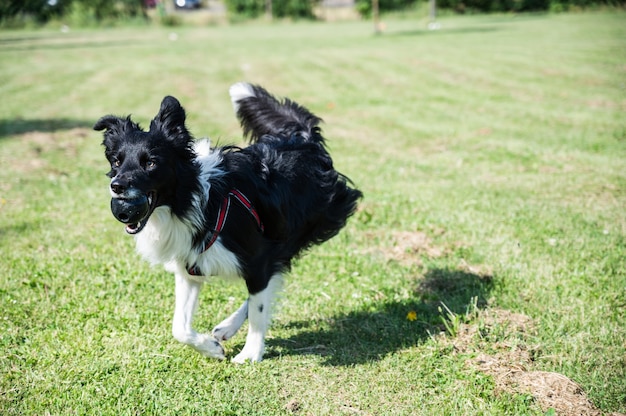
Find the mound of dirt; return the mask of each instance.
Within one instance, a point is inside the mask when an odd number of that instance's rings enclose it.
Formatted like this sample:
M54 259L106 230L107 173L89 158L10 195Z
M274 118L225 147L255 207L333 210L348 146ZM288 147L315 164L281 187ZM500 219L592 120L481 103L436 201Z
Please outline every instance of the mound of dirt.
M375 254L380 255L387 260L393 260L405 266L418 265L422 265L422 256L430 258L438 258L445 254L446 249L433 244L431 240L426 233L418 231L395 231L391 233L392 240L386 244L371 248L365 251L366 254ZM371 238L380 237L376 233L372 233Z
M503 354L492 356L481 354L472 362L482 371L493 376L497 387L501 391L512 393L526 393L532 395L538 404L544 412L553 409L558 416L599 416L603 414L588 399L582 388L576 383L567 377L559 373L542 371L529 371L522 365Z
M467 361L468 365L492 376L495 381L497 391L519 394L530 394L545 413L552 408L557 416L603 416L603 412L596 408L579 385L564 375L558 373L532 370L532 355L525 342L527 335L533 331L532 319L524 315L500 309L488 309L478 312L478 317L469 324L462 324L454 338L446 337L444 341L452 344L458 353L476 353L475 357ZM490 354L484 354L479 334L488 334L491 330L499 333L498 339L488 345L497 352ZM623 416L625 415L613 412L612 416Z

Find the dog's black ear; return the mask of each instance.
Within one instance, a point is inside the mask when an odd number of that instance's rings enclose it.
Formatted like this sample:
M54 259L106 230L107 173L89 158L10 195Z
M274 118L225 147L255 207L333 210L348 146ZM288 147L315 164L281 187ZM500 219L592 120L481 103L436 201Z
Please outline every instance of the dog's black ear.
M124 120L116 116L111 115L107 115L99 119L93 127L94 130L99 131L106 130L104 129L111 130L119 130L123 128Z
M130 116L124 119L116 116L111 115L107 115L99 119L93 127L94 130L101 131L106 129L105 134L113 134L120 135L128 131L133 130L141 130L140 126L132 121L130 118Z
M188 132L185 126L186 115L185 111L177 99L171 96L166 96L162 101L159 111L151 123L150 128L151 133L159 129L168 139L188 139Z

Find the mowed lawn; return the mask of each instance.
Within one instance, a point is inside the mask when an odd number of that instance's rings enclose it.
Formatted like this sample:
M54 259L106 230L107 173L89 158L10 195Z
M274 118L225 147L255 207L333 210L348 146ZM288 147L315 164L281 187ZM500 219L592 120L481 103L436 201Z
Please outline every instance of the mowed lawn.
M626 413L626 13L608 12L553 15L503 15L442 18L440 31L427 31L425 15L385 19L386 33L375 37L371 22L245 24L204 27L144 27L0 32L0 407L0 414L231 415L543 415ZM325 120L324 131L337 168L349 176L366 196L342 234L296 261L275 314L264 362L243 366L207 359L179 344L170 336L174 297L172 276L141 261L130 238L110 214L107 169L99 134L90 128L103 114L131 115L146 127L164 95L176 95L188 112L188 127L198 137L210 136L216 144L242 143L227 87L240 80L255 82L306 105ZM214 279L205 287L194 325L205 332L233 312L246 295L244 286ZM224 345L230 359L242 348L246 330Z

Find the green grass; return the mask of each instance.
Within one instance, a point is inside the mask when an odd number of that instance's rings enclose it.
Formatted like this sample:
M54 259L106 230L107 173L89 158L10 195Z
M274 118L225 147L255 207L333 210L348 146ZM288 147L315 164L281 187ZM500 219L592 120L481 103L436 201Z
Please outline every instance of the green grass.
M373 414L544 414L539 401L525 391L501 391L493 377L471 364L477 349L523 348L533 352L527 369L558 372L576 381L602 412L626 411L626 214L626 29L623 11L560 15L444 17L441 31L428 32L423 18L386 20L387 33L374 37L370 22L245 24L232 26L164 29L152 27L93 30L0 32L0 335L0 414ZM275 93L294 98L324 118L326 134L335 162L366 194L359 211L340 235L296 262L270 332L266 359L258 365L241 366L205 359L170 337L174 279L160 268L151 268L134 253L133 243L110 213L101 136L89 129L102 114L131 114L146 126L165 94L177 95L188 111L188 126L199 137L208 135L222 143L239 142L240 132L227 95L228 85L243 79L262 84ZM436 334L457 335L462 325L481 326L481 313L503 309L530 316L535 328L526 334L487 333L467 351L453 349ZM196 318L197 329L208 330L234 310L245 295L243 286L218 282L206 286ZM244 345L244 331L225 345L230 358ZM407 241L408 236L423 236L422 243ZM415 322L406 319L410 310L418 313Z

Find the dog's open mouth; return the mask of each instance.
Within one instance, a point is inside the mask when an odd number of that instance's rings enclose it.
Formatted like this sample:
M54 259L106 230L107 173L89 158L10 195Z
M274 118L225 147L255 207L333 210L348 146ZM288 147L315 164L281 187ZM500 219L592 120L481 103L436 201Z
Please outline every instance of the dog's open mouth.
M111 210L116 219L126 225L125 231L129 234L137 234L144 228L150 216L156 207L157 200L157 196L155 192L149 192L136 198L129 199L117 198L112 198L111 203Z
M125 231L129 234L136 234L140 232L144 227L147 222L147 218L146 220L141 222L132 224L128 224L125 229Z

